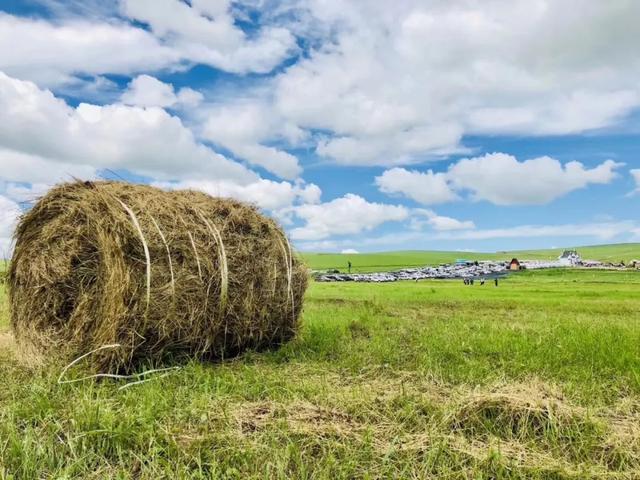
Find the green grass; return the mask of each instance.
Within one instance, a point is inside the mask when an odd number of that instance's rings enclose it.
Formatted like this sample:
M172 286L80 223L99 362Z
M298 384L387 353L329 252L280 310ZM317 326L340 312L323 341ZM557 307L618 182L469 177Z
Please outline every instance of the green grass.
M451 252L443 251L405 251L355 254L315 253L303 253L302 256L310 267L315 270L339 269L346 272L348 260L352 262L352 272L366 272L392 270L412 266L435 265L443 263L451 263L460 258L471 260L509 260L514 257L521 259L540 260L556 259L566 248L543 250L526 250L506 252L488 253ZM640 243L632 243L581 247L576 247L583 258L608 262L628 261L634 259L640 259Z
M0 347L0 478L522 478L640 478L640 275L636 272L554 271L513 274L499 285L468 287L457 281L429 281L382 284L312 284L307 295L301 333L296 340L276 351L249 354L219 365L191 363L172 375L119 391L122 382L84 382L58 386L59 366L31 369L15 359L6 340ZM0 343L8 320L5 311L0 318Z

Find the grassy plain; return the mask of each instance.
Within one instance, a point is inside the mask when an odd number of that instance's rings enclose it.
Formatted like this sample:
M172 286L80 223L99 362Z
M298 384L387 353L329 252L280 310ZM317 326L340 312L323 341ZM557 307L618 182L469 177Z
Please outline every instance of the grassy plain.
M6 478L420 478L640 478L640 274L634 272L549 271L516 274L496 286L467 287L456 281L432 281L385 284L312 284L307 295L301 333L296 340L277 351L249 354L221 364L192 363L168 376L120 390L124 382L94 381L57 385L60 364L31 369L16 359L9 334L4 287L0 287L0 476Z
M310 268L317 270L338 269L342 271L346 271L348 261L353 262L352 272L386 271L411 266L435 265L443 263L450 263L460 258L471 260L509 260L514 257L521 259L540 260L556 259L565 249L561 248L545 250L523 250L507 252L486 253L446 251L406 251L351 254L321 253L302 253ZM628 261L634 259L640 259L640 243L619 244L577 247L578 252L586 259L613 262Z

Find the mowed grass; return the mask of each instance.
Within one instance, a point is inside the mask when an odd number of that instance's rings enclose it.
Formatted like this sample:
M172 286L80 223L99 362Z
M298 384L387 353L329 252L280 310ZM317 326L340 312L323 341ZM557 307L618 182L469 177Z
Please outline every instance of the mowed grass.
M346 273L348 262L352 261L352 272L363 272L384 271L413 266L436 265L444 263L451 263L460 258L474 261L489 260L509 261L514 257L521 259L534 260L552 260L561 255L565 248L544 250L523 250L507 252L486 253L445 251L406 251L351 254L321 253L303 253L302 255L309 267L315 270L337 269ZM616 263L622 261L628 262L633 259L640 259L640 243L629 243L580 247L575 247L584 259Z
M300 337L276 351L249 354L217 365L194 362L168 376L120 390L124 382L92 380L58 386L59 365L31 369L14 357L7 334L0 351L0 478L541 478L640 478L640 275L636 272L556 271L517 273L498 285L466 286L457 281L428 281L385 284L312 284L307 295ZM8 320L4 300L0 330L7 330Z

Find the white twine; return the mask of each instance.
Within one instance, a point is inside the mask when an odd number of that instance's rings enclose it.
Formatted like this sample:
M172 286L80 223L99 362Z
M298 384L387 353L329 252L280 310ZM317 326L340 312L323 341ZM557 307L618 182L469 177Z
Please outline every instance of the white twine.
M273 274L272 297L274 297L276 293L277 282L278 272L278 267L277 263L273 263Z
M151 378L142 379L137 381L131 382L128 383L119 387L118 390L119 391L123 390L135 385L139 385L153 380L157 380L168 376L172 372L168 372L161 375L155 376ZM170 367L172 368L162 369L151 370L144 372L138 375L143 376L149 374L147 373L152 373L159 372L167 370L177 370L181 367Z
M118 388L118 390L122 390L131 386L143 383L155 379L161 378L167 376L172 371L180 369L178 366L165 368L148 370L137 374L125 375L102 373L95 374L75 379L63 380L64 377L68 370L83 359L99 351L111 348L118 348L123 346L120 344L112 344L99 347L78 357L66 366L62 370L57 382L59 384L69 384L97 378L130 379L144 377L153 373L164 372L168 372L164 374L156 377L140 380L126 384Z
M201 212L197 213L207 226L210 232L214 238L219 248L218 253L221 275L221 310L224 311L227 303L228 287L228 269L226 253L222 239L219 230L203 216Z
M152 215L149 215L161 238L165 246L167 253L168 262L170 271L171 281L171 286L173 295L175 296L175 282L173 269L172 264L172 260L169 246L164 235L155 219Z
M288 258L289 266L288 271L289 279L288 283L289 287L289 293L291 298L292 312L292 318L295 323L295 300L292 287L293 279L293 255L291 246L286 234L283 233L283 237L284 237L287 244L288 251L289 255Z
M129 215L132 221L138 232L142 242L146 259L146 309L148 310L150 302L151 276L151 262L149 250L147 243L140 225L137 218L135 214L124 202L117 198L116 198Z
M202 271L198 253L194 239L192 234L186 222L182 216L179 217L183 224L190 240L191 245L195 255L199 276L201 281L203 281Z
M287 287L288 299L290 300L292 308L292 317L295 323L295 306L293 293L292 286L292 252L291 247L286 235L282 234L282 236L287 244L288 248L288 255L287 250L281 240L279 239L279 244L283 252L286 267L287 271Z
M201 266L197 250L194 239L190 231L186 231L190 239L191 243L193 249L195 254L198 271L201 281L203 280Z

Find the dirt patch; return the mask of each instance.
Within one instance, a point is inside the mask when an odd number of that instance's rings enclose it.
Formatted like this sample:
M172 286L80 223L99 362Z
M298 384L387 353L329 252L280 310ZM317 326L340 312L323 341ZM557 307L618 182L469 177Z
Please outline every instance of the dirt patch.
M241 432L246 435L261 431L271 424L285 422L289 429L295 433L308 434L319 436L349 436L360 433L365 427L348 414L339 410L325 407L306 402L295 402L288 404L279 404L272 402L259 402L241 405L236 411L235 415Z
M315 298L309 302L315 304L342 305L353 304L359 301L353 300L347 300L343 298Z
M359 338L368 339L372 336L368 327L362 323L358 321L353 321L348 324L348 329L353 339Z

